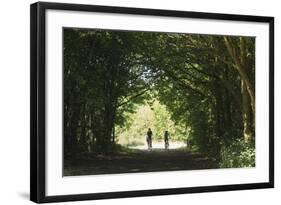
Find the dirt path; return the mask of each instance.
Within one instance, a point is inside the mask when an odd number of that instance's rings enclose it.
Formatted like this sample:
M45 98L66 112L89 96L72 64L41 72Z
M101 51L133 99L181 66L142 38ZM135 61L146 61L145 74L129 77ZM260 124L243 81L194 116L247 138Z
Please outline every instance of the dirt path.
M76 163L72 162L65 163L64 175L67 176L87 175L102 174L125 173L145 172L164 171L187 170L193 170L204 169L217 168L217 164L212 160L205 157L197 153L192 153L185 151L181 149L175 149L167 151L163 149L157 148L150 152L146 150L134 149L130 153L107 157L105 156L97 156L86 159L80 160Z
M169 142L169 148L170 150L182 148L186 147L186 144L184 142L178 141L172 141L174 142ZM156 148L158 150L164 149L164 142L162 141L153 141L153 143L152 144L154 149ZM147 150L147 145L145 140L143 143L143 145L131 146L128 148L142 150Z

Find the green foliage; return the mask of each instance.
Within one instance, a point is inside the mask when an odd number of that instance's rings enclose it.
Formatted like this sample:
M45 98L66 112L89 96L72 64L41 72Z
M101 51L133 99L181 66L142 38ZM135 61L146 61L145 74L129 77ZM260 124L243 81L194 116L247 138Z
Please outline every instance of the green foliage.
M175 125L175 124L171 119L171 113L167 110L165 105L161 105L159 101L155 100L154 102L138 106L135 113L129 113L125 114L127 123L126 125L116 127L116 132L117 138L119 143L125 145L140 145L145 143L147 128L151 128L153 132L153 139L156 140L162 141L164 136L164 131L169 131L170 135L170 139L175 141L180 140L186 140L186 135L185 128L179 125Z
M235 141L228 145L223 146L221 152L221 159L220 164L219 164L221 168L228 168L249 167L255 167L255 147L253 142L246 142L245 140L241 139Z
M249 158L252 148L244 146L242 141L239 148L221 147L225 144L232 144L236 146L236 139L240 138L246 134L254 139L254 134L249 128L254 125L254 93L252 86L254 84L255 40L251 37L230 36L232 37L192 34L160 33L152 32L114 31L79 29L64 29L64 135L65 154L72 154L90 152L99 153L103 152L110 153L117 141L122 144L144 144L146 132L149 127L153 130L155 140L162 140L165 129L169 131L171 140L184 140L188 145L209 156L213 156L219 160L221 149L225 156L236 160L237 155L230 155L230 150L241 148L243 155L239 155L243 160ZM247 89L241 89L241 85L246 83Z

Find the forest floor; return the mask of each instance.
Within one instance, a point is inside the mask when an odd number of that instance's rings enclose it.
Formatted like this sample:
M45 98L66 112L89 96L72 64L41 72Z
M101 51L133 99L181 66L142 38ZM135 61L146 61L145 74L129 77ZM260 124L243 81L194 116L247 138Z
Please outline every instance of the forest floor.
M162 148L154 148L151 152L144 149L128 149L128 152L123 152L116 154L113 156L107 156L101 155L84 157L84 158L77 160L69 160L65 161L64 168L64 176L94 175L97 174L108 174L146 172L166 171L187 170L192 170L207 169L218 168L218 166L214 159L207 158L202 155L198 153L194 153L182 148L177 148L166 150Z

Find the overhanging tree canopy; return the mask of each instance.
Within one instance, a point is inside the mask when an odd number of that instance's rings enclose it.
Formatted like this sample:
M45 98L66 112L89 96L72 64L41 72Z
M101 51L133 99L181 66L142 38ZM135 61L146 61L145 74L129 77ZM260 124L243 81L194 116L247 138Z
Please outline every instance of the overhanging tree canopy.
M190 34L108 31L96 30L64 29L64 114L65 154L69 155L91 151L108 153L115 142L115 125L122 125L126 120L125 112L134 112L136 105L153 98L158 99L172 114L172 119L181 124L190 126L191 130L189 142L197 145L202 152L216 154L220 149L220 145L241 137L250 140L254 140L254 127L255 111L254 72L255 66L254 61L255 39L250 37L221 36Z

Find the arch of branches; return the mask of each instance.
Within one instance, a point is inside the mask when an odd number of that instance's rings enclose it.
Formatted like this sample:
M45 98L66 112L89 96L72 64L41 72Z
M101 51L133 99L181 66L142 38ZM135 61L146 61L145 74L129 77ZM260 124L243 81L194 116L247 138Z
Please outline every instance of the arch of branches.
M255 39L251 37L164 33L136 32L71 29L64 29L64 138L65 154L69 156L90 151L98 153L109 153L116 142L115 125L122 125L126 120L125 112L135 112L135 105L143 103L147 99L156 98L169 109L175 122L188 123L191 129L190 133L192 141L202 151L214 154L219 152L221 144L229 143L238 138L242 138L246 140L254 140L255 99L254 80L255 64Z

